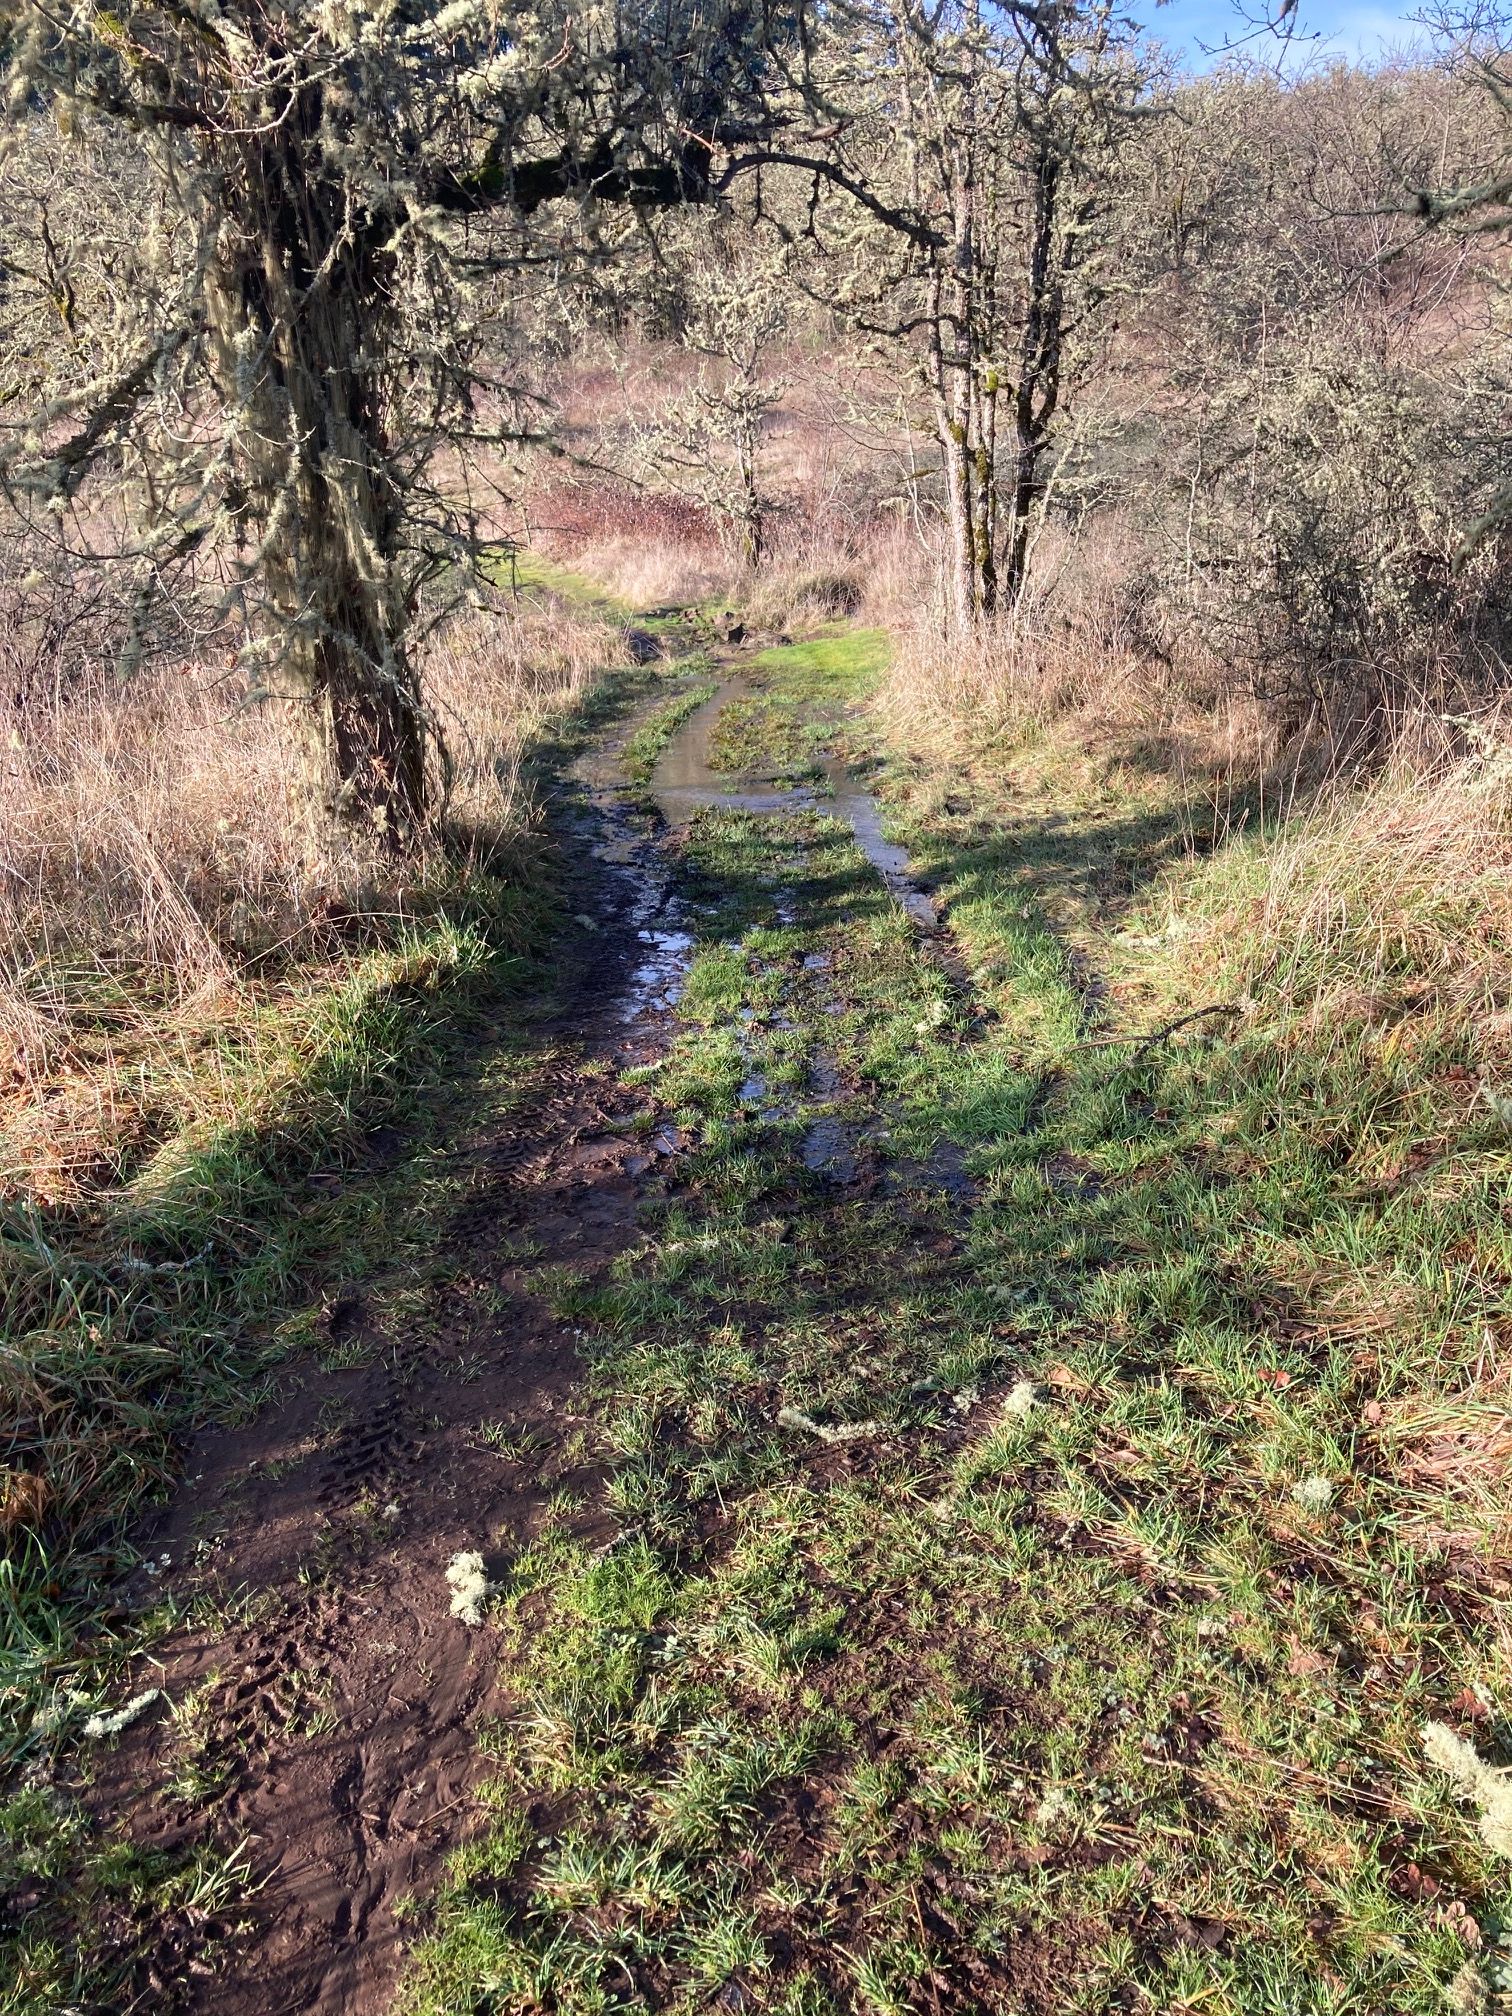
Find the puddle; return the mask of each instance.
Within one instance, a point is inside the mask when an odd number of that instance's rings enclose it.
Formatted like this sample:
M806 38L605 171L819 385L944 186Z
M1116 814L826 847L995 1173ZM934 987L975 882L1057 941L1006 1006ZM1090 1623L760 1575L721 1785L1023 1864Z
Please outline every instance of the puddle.
M770 784L753 785L738 774L714 770L709 761L711 735L716 719L726 706L747 697L753 689L747 678L738 674L728 680L686 720L668 741L653 769L649 787L670 826L684 824L702 807L716 805L728 810L775 812L794 809L795 794Z
M857 1181L863 1151L876 1140L871 1122L860 1123L833 1115L817 1114L809 1120L799 1152L806 1170L843 1186ZM807 1090L808 1099L818 1104L838 1102L845 1097L845 1088L835 1059L821 1052L810 1063Z
M773 1097L764 1074L753 1070L743 1079L739 1093L740 1106L752 1117L764 1124L773 1124L789 1120L794 1117L793 1108Z
M888 1186L891 1191L931 1191L959 1202L974 1202L979 1193L979 1181L969 1172L965 1151L956 1143L942 1139L924 1159L900 1160L889 1174Z
M801 1158L806 1170L847 1186L856 1179L857 1159L852 1130L836 1117L822 1116L809 1123L801 1147Z
M736 674L695 711L669 741L653 771L650 787L669 825L682 825L704 806L759 813L820 811L848 823L861 852L914 923L930 933L938 927L938 909L910 878L906 849L884 838L880 803L835 756L824 759L822 788L800 782L786 788L713 769L708 758L715 721L726 706L747 697L753 690L748 678ZM791 896L784 891L777 901L780 921L790 921Z
M674 893L670 865L646 819L625 804L613 771L601 771L593 751L569 773L579 798L562 806L559 815L567 829L586 838L592 858L606 871L588 899L581 921L589 929L629 925L636 943L628 970L605 1005L625 1030L630 1047L617 1052L617 1061L626 1066L644 1061L636 1050L639 1039L654 1040L649 1024L678 1003L694 949L689 910Z
M627 979L620 1001L621 1020L630 1021L653 1009L672 1009L680 998L686 969L692 954L693 940L690 934L679 929L641 927L636 935L643 949L642 954Z
M936 905L910 880L906 850L883 837L881 809L875 797L863 788L835 758L826 763L826 774L832 789L834 815L845 819L851 826L858 847L913 922L924 930L933 931L939 925Z

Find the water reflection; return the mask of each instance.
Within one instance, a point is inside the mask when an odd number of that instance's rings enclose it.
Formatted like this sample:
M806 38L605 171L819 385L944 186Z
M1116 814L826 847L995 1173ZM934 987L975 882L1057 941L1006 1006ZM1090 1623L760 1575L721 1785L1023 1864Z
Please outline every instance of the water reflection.
M670 740L653 770L650 788L670 826L684 824L703 806L758 813L821 811L848 822L861 852L915 924L931 932L938 924L936 907L909 876L906 850L884 837L880 804L834 755L823 762L823 783L800 782L788 785L717 771L710 763L710 745L715 723L724 709L754 692L750 680L737 673L694 712Z

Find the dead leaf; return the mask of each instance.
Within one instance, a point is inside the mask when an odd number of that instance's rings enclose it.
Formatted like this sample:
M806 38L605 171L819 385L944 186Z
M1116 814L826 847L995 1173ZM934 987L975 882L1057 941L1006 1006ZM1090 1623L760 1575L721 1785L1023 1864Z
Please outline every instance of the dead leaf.
M1459 1715L1474 1721L1484 1721L1490 1719L1490 1710L1476 1692L1467 1686L1458 1693L1449 1704L1452 1711Z
M1287 1640L1289 1651L1287 1670L1292 1676L1301 1677L1327 1671L1330 1663L1324 1654L1312 1648L1305 1647L1295 1635L1289 1635Z
M44 1516L51 1494L47 1481L43 1475L21 1471L0 1470L0 1533L8 1533L22 1526L37 1527Z

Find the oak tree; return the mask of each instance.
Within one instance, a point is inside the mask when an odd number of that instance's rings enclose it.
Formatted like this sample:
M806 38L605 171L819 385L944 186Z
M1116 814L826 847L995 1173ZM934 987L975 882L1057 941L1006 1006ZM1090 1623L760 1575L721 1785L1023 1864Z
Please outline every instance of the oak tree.
M7 193L0 205L0 483L34 537L89 550L127 568L145 598L187 562L210 565L248 621L247 651L259 688L295 703L313 798L401 846L425 814L436 750L417 673L415 623L426 587L476 550L468 454L516 425L504 357L513 307L541 275L605 250L603 218L709 198L733 147L770 131L778 102L803 99L804 28L799 14L755 0L640 0L583 6L561 0L203 0L0 0L0 47L9 89ZM59 202L76 175L112 175L140 222L105 253L86 204Z

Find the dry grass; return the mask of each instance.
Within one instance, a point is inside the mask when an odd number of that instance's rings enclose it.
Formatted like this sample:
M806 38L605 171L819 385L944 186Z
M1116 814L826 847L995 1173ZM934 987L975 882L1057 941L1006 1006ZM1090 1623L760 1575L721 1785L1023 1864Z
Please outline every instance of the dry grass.
M449 624L437 640L428 666L427 693L456 765L449 808L452 817L482 830L514 827L534 816L521 772L521 758L544 719L577 700L622 649L618 628L608 617L574 605L546 591L534 589L497 607L473 611Z
M1138 763L1151 763L1163 744L1169 769L1232 758L1236 731L1254 748L1255 712L1211 660L1191 652L1177 660L1153 628L1139 535L1125 520L1110 514L1077 534L1052 524L1038 538L1030 581L1018 604L969 637L951 634L942 553L927 556L922 594L917 563L911 585L905 571L887 596L900 634L887 697L895 719L926 735L1027 742L1055 730L1068 747L1080 743L1091 753L1118 750Z
M920 576L931 565L926 543L899 511L900 475L910 465L895 428L876 429L848 414L840 380L864 382L866 373L838 372L834 355L813 356L799 344L774 348L769 373L785 390L765 422L760 475L771 551L760 572L745 571L728 528L698 493L631 479L604 481L604 469L640 469L634 438L701 369L699 360L676 346L629 341L607 366L597 353L563 363L552 388L564 438L580 445L590 466L579 480L562 481L560 461L543 463L524 487L531 501L516 527L524 541L590 578L631 609L700 604L734 608L765 634L802 629L838 616L862 614L867 621L889 623L914 610ZM872 403L889 408L894 395L879 383L871 387Z
M913 607L919 570L929 564L928 553L914 533L893 518L864 517L847 525L825 513L816 518L795 508L773 524L773 550L759 572L744 568L711 515L682 499L655 492L613 486L549 491L530 530L539 549L603 588L617 602L634 611L698 605L731 609L764 635L800 631L843 617L890 624Z
M1478 1049L1489 1036L1494 1047L1505 1047L1512 985L1506 950L1512 931L1512 744L1505 721L1491 716L1472 733L1468 750L1436 765L1400 760L1363 785L1329 787L1283 821L1278 831L1227 850L1191 886L1187 913L1198 942L1228 964L1235 946L1274 996L1302 1010L1316 1031L1377 1023L1382 1042L1406 1053L1425 1037L1439 1012L1466 1024Z
M1165 955L1178 935L1194 999L1232 998L1254 984L1273 1010L1317 1036L1380 1025L1381 1040L1412 1048L1460 1025L1477 1051L1504 1049L1512 1027L1512 980L1505 952L1512 930L1512 744L1506 711L1484 701L1475 716L1445 712L1442 694L1427 689L1397 711L1371 746L1390 753L1367 767L1346 767L1327 733L1283 739L1273 714L1213 658L1159 633L1141 584L1137 530L1110 517L1081 536L1047 535L1031 590L1015 614L969 640L948 637L939 593L900 632L884 704L909 739L951 751L964 763L987 747L1027 786L1067 802L1096 802L1161 833L1168 866L1138 898L1129 939Z
M617 483L586 482L551 486L538 495L522 531L531 545L587 576L628 607L639 610L728 599L738 573L711 514L688 500Z
M286 726L275 708L245 705L231 677L204 663L160 666L123 686L107 670L52 687L33 680L0 702L0 1194L62 1203L117 1179L143 1146L218 1100L217 1049L280 990L304 991L334 979L355 946L379 942L463 888L477 858L526 830L534 817L521 756L545 715L572 700L614 652L616 634L610 622L535 594L453 619L436 637L427 668L427 693L456 765L446 820L402 877L355 842L344 852L317 838L288 782Z

